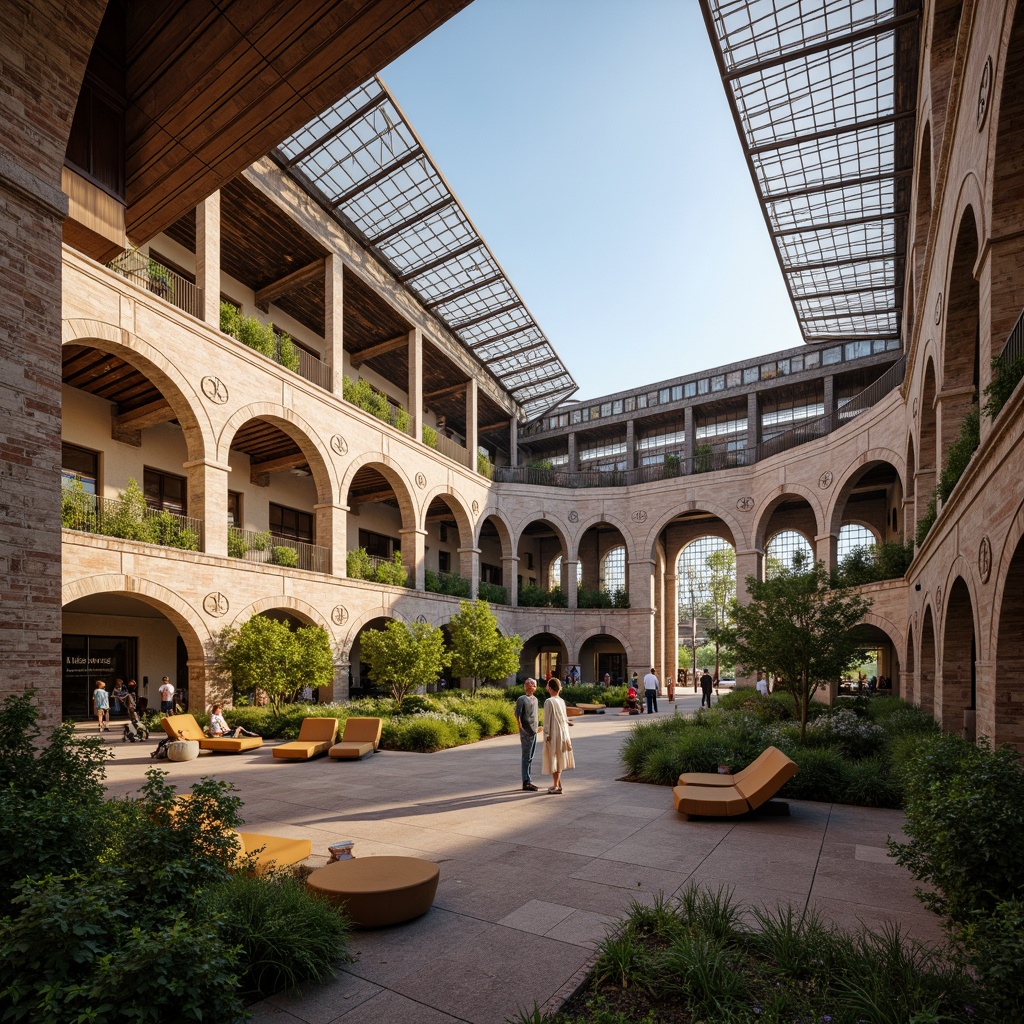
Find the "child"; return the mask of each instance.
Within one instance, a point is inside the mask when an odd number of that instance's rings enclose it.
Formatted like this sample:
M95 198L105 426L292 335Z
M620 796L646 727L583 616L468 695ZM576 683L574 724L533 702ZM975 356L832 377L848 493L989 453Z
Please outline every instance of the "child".
M630 686L627 692L627 698L620 714L640 714L637 697L637 691L635 687Z

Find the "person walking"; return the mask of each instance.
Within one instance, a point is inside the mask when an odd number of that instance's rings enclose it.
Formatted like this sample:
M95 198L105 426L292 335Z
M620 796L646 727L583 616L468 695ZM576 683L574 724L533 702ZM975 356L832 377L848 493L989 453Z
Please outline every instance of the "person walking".
M549 794L562 794L561 776L564 771L575 767L572 745L568 729L569 724L564 700L559 696L560 684L557 679L551 679L547 685L548 696L544 708L544 735L543 772L552 774L552 785L548 790Z
M169 714L173 714L174 704L173 699L175 691L175 687L170 683L168 675L162 678L162 683L158 690L161 698L161 704L160 709L162 713Z
M706 667L700 678L700 684L702 693L701 702L701 707L707 706L709 709L711 706L711 702L714 680Z
M110 708L109 695L106 690L104 681L98 681L93 694L93 698L94 712L97 718L98 724L98 731L109 731L108 721Z
M532 781L531 773L538 732L538 701L535 695L536 680L531 677L524 681L524 694L519 697L515 706L515 713L521 743L522 783L522 790L535 792L539 789Z
M644 686L646 706L646 712L649 714L658 712L657 698L660 685L653 666L644 678Z

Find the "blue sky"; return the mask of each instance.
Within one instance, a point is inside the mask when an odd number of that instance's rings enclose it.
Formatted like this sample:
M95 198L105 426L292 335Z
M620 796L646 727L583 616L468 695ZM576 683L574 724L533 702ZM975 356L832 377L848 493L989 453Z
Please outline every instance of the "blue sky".
M591 397L801 344L801 340L717 72L697 0L477 0L382 72L382 77L581 388L575 397Z

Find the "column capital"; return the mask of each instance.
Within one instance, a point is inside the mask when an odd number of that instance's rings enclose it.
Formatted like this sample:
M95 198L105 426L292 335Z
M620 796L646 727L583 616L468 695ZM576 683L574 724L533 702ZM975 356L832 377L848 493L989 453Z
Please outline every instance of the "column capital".
M403 535L420 536L425 537L429 534L425 529L417 528L403 528L398 531L400 535L405 536Z
M230 464L225 463L221 463L211 459L199 459L187 461L182 464L182 469L189 469L199 467L205 467L227 473L232 471Z
M314 511L318 511L324 509L328 509L347 513L351 511L351 507L347 505L335 502L327 502L323 503L316 503L313 507Z
M475 554L479 555L482 549L475 547L459 547L456 549L457 553L462 554L464 553L469 554Z

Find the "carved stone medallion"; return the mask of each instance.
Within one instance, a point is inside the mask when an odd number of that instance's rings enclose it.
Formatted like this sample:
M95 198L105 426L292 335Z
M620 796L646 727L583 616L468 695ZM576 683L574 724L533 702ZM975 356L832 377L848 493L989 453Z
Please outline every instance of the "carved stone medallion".
M349 614L346 608L341 605L336 605L332 611L331 615L331 619L334 624L341 626L348 622Z
M477 500L473 500L471 507L474 516L478 515L480 510L479 502Z
M941 585L936 587L935 598L936 608L941 608L942 589Z
M212 592L205 597L203 603L203 607L207 614L216 617L220 617L224 615L228 612L230 607L228 599L223 593L217 592Z
M982 539L979 546L978 561L979 573L983 583L987 583L990 577L992 565L992 555L991 542L986 534Z
M573 510L568 513L568 521L573 524L578 523L579 519L579 513L575 510Z
M990 103L993 76L992 58L988 57L984 66L979 87L977 114L977 127L979 131L984 127Z
M645 523L648 518L648 514L645 510L637 510L632 513L631 518L634 523L641 524Z
M418 472L415 476L415 482L418 487L422 489L425 488L427 481L425 476L422 472Z
M941 292L937 295L934 312L934 321L937 326L940 323L942 315L942 309L943 295Z
M417 616L416 622L424 624L427 623L427 618L423 613Z
M826 471L821 474L818 482L819 488L826 489L830 487L833 481L833 475L831 471Z
M222 405L228 401L229 391L225 383L217 377L208 375L203 377L201 381L201 389L203 393L209 400L215 404Z
M736 500L736 506L737 510L746 512L751 510L754 506L755 502L753 496L744 496Z
M343 436L339 434L336 434L332 436L330 444L333 451L339 455L345 455L348 453L349 447L347 442Z

